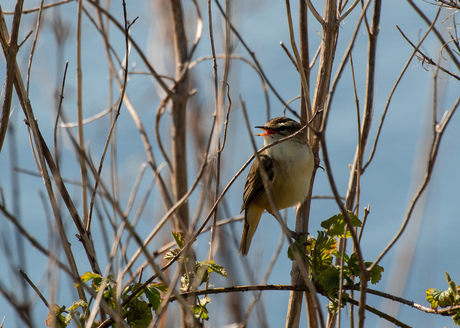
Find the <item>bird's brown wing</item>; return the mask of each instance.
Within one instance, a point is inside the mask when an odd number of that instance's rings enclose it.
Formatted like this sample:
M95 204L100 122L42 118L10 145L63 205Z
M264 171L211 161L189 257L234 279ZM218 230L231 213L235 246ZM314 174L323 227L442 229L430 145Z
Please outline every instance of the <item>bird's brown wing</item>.
M243 197L243 202L241 211L245 210L248 206L259 198L264 192L264 187L262 177L260 173L259 166L260 164L264 167L268 177L269 182L273 181L274 172L272 159L266 155L261 154L263 155L259 155L259 163L256 159L251 168L247 178L244 190Z

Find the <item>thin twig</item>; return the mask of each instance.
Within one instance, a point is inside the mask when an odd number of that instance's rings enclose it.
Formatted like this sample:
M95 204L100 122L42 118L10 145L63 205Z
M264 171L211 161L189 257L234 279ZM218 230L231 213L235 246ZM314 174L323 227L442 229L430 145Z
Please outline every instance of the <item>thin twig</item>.
M42 301L48 309L50 306L48 302L40 291L37 287L31 280L28 276L23 270L19 269L19 272L21 275L27 282L32 288Z
M338 20L339 25L353 10L356 6L361 0L355 0L355 2L349 7L345 13L341 14L340 18Z
M232 31L241 43L245 49L249 54L253 60L255 65L260 73L263 77L267 84L274 94L283 105L295 116L299 119L299 116L296 111L295 111L289 106L286 103L268 79L254 52L251 50L227 16L224 11L218 0L214 0L219 10L226 20L230 27Z
M280 254L284 243L284 233L285 232L281 231L280 238L280 240L277 248L272 257L272 259L268 266L267 271L263 279L262 280L261 285L267 285L267 282L274 265ZM246 326L253 308L262 296L262 290L260 290L253 298L253 299L249 305L248 305L246 310L244 319L242 320L241 325ZM268 326L266 323L264 326Z
M306 121L310 120L313 114L311 104L309 83L304 68L303 70L303 65L302 60L299 54L295 40L290 5L290 0L285 0L285 3L288 21L289 33L291 45L292 50L294 54L297 69L300 75L301 85L301 92L303 92L303 96L305 101L306 107Z
M440 123L436 124L436 133L433 137L433 140L427 161L427 166L425 176L419 188L412 199L402 224L398 232L368 269L369 273L373 269L394 245L404 232L411 217L413 211L418 201L427 187L432 175L438 152L444 132L453 115L459 106L460 104L460 97L459 97Z
M427 17L423 12L416 4L413 0L406 0L412 7L415 11L425 22L428 26L432 25L432 20ZM452 63L458 68L456 69L460 69L460 61L457 55L448 47L447 46L446 51L450 58ZM436 36L441 44L446 44L446 42L441 32L435 27L433 27L433 32Z
M396 26L404 38L414 49L417 52L423 57L423 62L429 64L438 68L445 73L456 79L460 81L460 76L456 75L456 73L453 73L441 66L437 63L435 62L429 57L422 52L418 47L414 45L402 31L399 27L400 26Z
M41 18L43 10L44 2L44 0L41 0L40 7L40 8L37 19L36 30L29 58L28 68L27 75L27 80L26 85L27 94L29 94L29 89L30 75L32 63L33 58L37 40L38 38L39 33L41 24Z
M363 7L359 18L357 22L349 43L335 74L335 75L331 83L325 107L325 115L328 116L331 105L335 94L336 88L341 77L344 71L345 65L347 64L350 54L354 47L363 18L365 18L367 9L371 1L367 0Z
M306 3L311 12L315 18L321 25L325 25L325 21L321 15L318 12L311 2L311 0L305 0Z
M47 9L65 4L70 2L74 2L77 0L62 0L57 2L48 4L43 6L44 7L40 6L34 8L28 9L24 9L22 10L22 14L27 14L42 10L43 9ZM12 15L15 13L13 12L4 12L5 15Z
M96 297L96 294L93 289L89 287L84 283L81 280L79 276L74 274L70 268L59 260L55 255L40 244L38 240L25 230L24 228L11 213L9 213L5 207L0 203L0 210L4 215L18 230L22 236L24 236L30 243L36 249L47 257L72 279L72 281L79 285L79 288L83 289L93 297ZM119 314L111 308L105 300L102 300L101 305L104 310L108 313L115 318L119 318Z
M163 79L156 71L153 67L150 62L145 55L141 48L130 35L128 35L130 44L134 47L140 57L142 61L155 79L159 84L165 93L171 93L171 91L167 84L163 80ZM118 29L124 33L124 26L118 22L118 20L105 9L100 6L98 2L94 1L88 1L88 3L95 7L109 19Z
M106 153L111 140L112 140L112 135L120 113L123 102L122 100L126 91L126 89L128 78L129 56L129 31L125 0L123 0L124 26L125 24L125 61L123 67L124 75L117 109L109 130L104 147L101 157L99 165L97 174L95 178L95 183L91 197L89 210L88 214L88 218L85 228L89 233L91 229L92 214L96 193L100 179L101 174ZM83 183L83 188L85 187Z
M412 60L416 53L418 48L421 46L428 35L433 28L440 14L441 10L439 9L433 21L410 56L401 72L396 81L388 97L379 125L372 149L368 159L366 163L361 170L366 170L368 166L371 162L375 154L380 135L382 130L385 119L390 103L395 92L403 76L407 70Z
M60 118L62 110L62 105L64 97L64 92L65 84L69 62L67 60L64 70L62 81L61 89L59 98L59 102L53 131L54 149L56 161L56 166L58 170L60 170L59 165L58 157L59 152L59 148L57 140L58 129L58 125Z

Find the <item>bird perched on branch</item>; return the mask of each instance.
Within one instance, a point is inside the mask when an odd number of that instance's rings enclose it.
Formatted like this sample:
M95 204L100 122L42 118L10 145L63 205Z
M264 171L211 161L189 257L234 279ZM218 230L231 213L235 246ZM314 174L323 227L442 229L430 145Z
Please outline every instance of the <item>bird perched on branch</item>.
M245 184L242 208L245 212L244 217L244 224L239 253L244 256L248 253L252 239L259 223L262 214L265 210L273 215L274 210L270 204L269 198L265 189L261 172L261 165L265 170L268 180L268 186L271 190L277 209L282 209L294 206L306 199L309 189L314 166L314 156L308 144L307 136L304 131L291 138L275 145L261 152L252 165ZM298 122L286 117L277 117L269 121L263 126L255 126L265 131L256 136L264 136L264 147L297 132L302 128Z

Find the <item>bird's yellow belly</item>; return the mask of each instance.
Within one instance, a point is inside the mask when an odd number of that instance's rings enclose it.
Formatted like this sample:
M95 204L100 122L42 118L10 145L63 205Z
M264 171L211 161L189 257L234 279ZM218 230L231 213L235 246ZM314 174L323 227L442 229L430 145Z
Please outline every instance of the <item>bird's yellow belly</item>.
M278 210L294 206L306 199L309 190L314 164L314 158L309 146L301 146L288 144L283 148L276 148L280 146L273 147L272 157L274 162L273 180L271 186ZM269 208L268 204L265 208Z
M292 207L305 200L308 194L310 183L311 172L305 172L305 170L299 169L293 171L295 172L284 172L279 175L280 179L275 179L273 182L273 189L277 189L276 196L276 202L279 209L283 209L288 207Z

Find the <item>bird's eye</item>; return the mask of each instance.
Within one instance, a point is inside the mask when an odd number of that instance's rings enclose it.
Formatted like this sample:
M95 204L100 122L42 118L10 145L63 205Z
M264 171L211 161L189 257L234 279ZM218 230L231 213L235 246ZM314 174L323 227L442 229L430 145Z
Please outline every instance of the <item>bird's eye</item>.
M280 126L278 130L280 132L285 132L286 131L286 127L284 126Z

